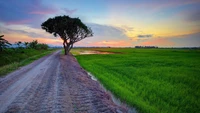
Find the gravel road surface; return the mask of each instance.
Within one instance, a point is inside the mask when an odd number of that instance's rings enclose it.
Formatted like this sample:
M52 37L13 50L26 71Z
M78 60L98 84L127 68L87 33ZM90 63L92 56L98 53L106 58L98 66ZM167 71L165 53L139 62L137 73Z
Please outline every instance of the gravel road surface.
M110 94L104 91L98 82L93 80L88 76L86 71L80 67L75 58L71 55L60 55L60 51L57 51L52 54L44 57L34 62L15 71L0 79L0 113L20 112L21 113L42 113L40 112L48 113L52 112L61 113L119 113L126 113L127 111L126 107L116 105L112 101Z

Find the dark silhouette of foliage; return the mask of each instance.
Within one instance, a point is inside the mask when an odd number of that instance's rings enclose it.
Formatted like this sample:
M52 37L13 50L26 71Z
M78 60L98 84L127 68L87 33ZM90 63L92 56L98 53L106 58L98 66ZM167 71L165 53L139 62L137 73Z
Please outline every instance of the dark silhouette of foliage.
M73 46L73 44L87 37L93 36L92 30L83 23L81 21L79 18L73 18L63 15L65 16L57 16L53 18L50 18L41 25L42 29L43 29L47 32L54 35L56 38L56 36L60 36L60 37L63 41L63 46L65 50L65 55L69 53L69 52Z
M29 42L24 42L25 47L28 48Z
M8 47L10 45L11 45L8 41L2 38L3 37L5 36L3 35L1 35L0 38L0 52L4 51L2 50Z
M29 43L29 47L35 49L37 48L38 41L37 40L33 40L33 41Z
M47 50L48 49L48 45L46 44L39 44L41 43L37 44L36 49L41 50Z
M23 43L28 47L26 48L30 48L40 50L46 50L50 47L46 44L42 43L38 43L38 41L36 40L31 41L33 42L27 42Z

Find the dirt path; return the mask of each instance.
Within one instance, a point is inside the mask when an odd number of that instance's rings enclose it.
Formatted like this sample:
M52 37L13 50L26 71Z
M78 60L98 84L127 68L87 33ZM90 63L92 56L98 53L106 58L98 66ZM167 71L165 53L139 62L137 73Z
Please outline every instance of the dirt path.
M73 56L65 56L58 54L61 52L57 51L57 52L42 58L10 74L3 78L0 78L0 113L7 112L32 112L36 113L41 112L49 112L80 113L100 113L98 112L107 113L122 113L127 112L126 108L119 106L115 105L112 101L111 96L104 91L100 86L98 82L92 80L87 74L79 65Z

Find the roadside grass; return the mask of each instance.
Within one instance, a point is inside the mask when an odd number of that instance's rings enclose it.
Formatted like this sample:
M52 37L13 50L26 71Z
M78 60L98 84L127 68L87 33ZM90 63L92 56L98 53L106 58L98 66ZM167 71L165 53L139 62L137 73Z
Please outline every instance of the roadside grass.
M0 60L1 58L0 65L1 63L0 70L0 76L3 76L17 69L22 66L26 65L38 59L51 53L55 51L56 49L41 50L29 49L22 49L24 50L12 51L14 50L9 50L3 53L1 53Z
M80 55L76 54L75 56L82 67L93 74L101 83L117 97L131 106L136 107L139 112L146 113L196 113L200 111L200 73L200 49L144 49L122 48L87 48L87 50L97 50L101 51L114 52L120 53L121 54L91 55ZM80 51L80 48L75 51ZM85 48L81 50L86 50ZM75 49L73 49L72 54L73 52Z
M62 49L61 54L64 55L65 54L64 49Z

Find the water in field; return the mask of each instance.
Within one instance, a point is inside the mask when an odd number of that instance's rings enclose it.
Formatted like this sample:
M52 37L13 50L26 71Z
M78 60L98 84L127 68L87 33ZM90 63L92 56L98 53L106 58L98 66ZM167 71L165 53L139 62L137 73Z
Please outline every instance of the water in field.
M115 54L111 52L107 52L97 51L91 51L87 50L85 51L81 51L78 53L82 55L87 54Z

